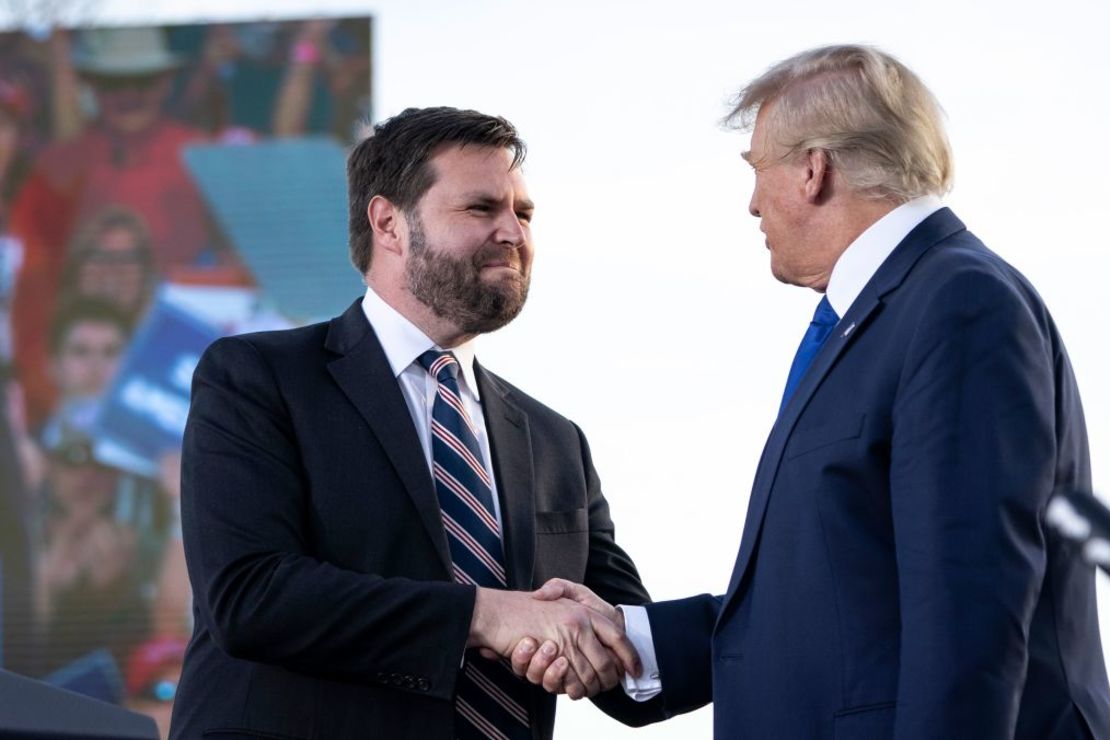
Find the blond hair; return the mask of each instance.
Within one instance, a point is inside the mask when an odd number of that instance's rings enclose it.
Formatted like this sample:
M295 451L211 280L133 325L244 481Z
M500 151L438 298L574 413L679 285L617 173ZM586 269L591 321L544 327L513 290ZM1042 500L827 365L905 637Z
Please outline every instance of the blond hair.
M751 129L761 108L766 108L765 126L784 160L815 149L826 151L832 167L841 173L851 188L866 197L889 198L902 202L927 194L942 195L952 187L952 158L939 104L917 76L892 56L868 46L840 45L808 50L778 63L738 92L725 123L735 128Z

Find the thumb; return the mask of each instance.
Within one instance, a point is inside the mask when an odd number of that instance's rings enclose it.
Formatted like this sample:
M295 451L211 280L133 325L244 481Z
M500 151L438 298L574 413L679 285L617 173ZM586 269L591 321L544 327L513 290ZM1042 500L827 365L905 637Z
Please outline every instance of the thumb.
M556 600L564 597L573 598L573 584L561 579L556 578L548 581L541 587L533 592L532 597L539 600L549 601Z

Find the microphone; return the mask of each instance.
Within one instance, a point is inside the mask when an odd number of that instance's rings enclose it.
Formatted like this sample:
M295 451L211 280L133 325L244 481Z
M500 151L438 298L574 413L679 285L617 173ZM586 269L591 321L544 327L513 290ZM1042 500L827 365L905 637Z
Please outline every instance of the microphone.
M1050 501L1045 514L1047 523L1065 538L1075 544L1079 549L1085 561L1100 568L1105 572L1110 573L1110 510L1090 492L1066 491L1056 494Z

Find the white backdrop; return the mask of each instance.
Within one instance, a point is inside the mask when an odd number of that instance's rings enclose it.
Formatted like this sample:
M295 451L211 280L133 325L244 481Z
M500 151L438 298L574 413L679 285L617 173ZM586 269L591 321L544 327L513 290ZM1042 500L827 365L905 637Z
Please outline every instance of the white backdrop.
M1068 345L1085 403L1097 487L1110 492L1110 402L1104 281L1110 271L1105 215L1110 193L1105 167L1110 71L1106 50L1107 9L1099 0L953 2L895 3L885 0L742 2L558 2L370 0L150 0L103 0L93 16L97 22L184 21L372 13L376 17L375 112L382 118L409 106L457 105L505 115L519 127L531 147L525 172L538 207L534 225L538 247L532 298L521 319L478 346L483 362L581 424L589 436L622 543L631 552L656 599L724 590L738 543L754 466L774 416L789 362L818 297L812 292L780 285L771 278L761 235L746 209L752 179L740 156L747 138L717 126L728 96L771 63L811 45L867 41L894 53L923 77L947 111L958 176L949 204L986 243L1025 272L1044 296ZM588 705L562 699L556 737L671 738L710 737L709 709L637 732L617 724ZM1110 637L1110 581L1100 576L1104 636Z

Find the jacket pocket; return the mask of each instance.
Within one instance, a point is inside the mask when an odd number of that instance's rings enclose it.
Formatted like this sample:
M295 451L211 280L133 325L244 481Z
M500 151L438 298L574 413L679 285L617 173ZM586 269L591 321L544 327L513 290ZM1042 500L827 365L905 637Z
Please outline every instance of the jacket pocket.
M838 442L859 438L862 434L866 414L849 414L844 417L836 419L812 428L796 429L791 435L785 454L787 459L793 458L833 444Z
M893 736L894 723L896 714L896 705L893 701L841 710L834 715L834 740L890 740Z
M533 577L537 587L554 576L581 583L584 578L589 555L589 524L586 508L566 511L536 512L535 517L536 544Z
M535 512L535 530L537 534L565 534L583 532L588 531L588 521L587 510L585 507L567 511Z

